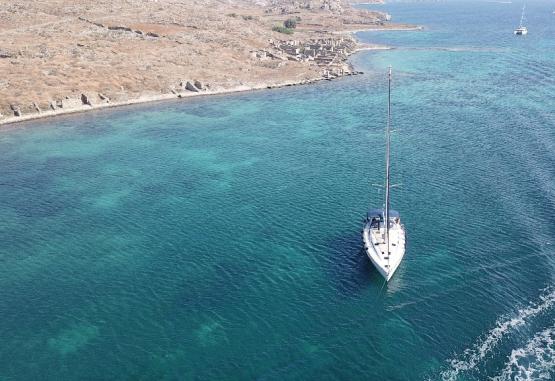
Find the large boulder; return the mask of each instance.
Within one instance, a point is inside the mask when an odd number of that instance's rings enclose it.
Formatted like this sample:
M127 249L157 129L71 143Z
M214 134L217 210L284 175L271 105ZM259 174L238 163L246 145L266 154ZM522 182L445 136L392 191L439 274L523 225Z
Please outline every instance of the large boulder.
M201 82L197 80L195 80L194 83L194 85L197 89L202 90L203 88L203 86Z
M22 113L20 107L16 105L11 104L10 107L14 114L14 116L18 117L22 116Z
M110 98L105 95L101 93L98 93L98 96L103 102L108 103L110 102Z
M92 103L90 97L89 98L86 94L82 93L81 96L81 101L83 105L87 105L92 106Z
M198 92L199 90L194 84L188 81L187 80L185 87L185 89L190 90L188 91Z

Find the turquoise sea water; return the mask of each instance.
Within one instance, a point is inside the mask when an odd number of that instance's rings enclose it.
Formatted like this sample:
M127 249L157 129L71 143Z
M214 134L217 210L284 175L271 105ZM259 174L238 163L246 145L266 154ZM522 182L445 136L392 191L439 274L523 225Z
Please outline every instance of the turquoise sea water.
M396 3L374 7L390 12L396 21L425 24L423 32L359 33L361 40L388 44L396 50L358 53L352 60L366 75L316 85L118 109L11 126L0 130L0 380L495 380L555 378L555 53L555 3L527 2L529 35L518 39L511 34L519 20L521 3L461 2ZM383 182L383 150L386 101L386 66L394 66L394 178L404 185L393 193L393 206L400 211L408 232L407 256L387 286L361 251L360 228L366 208L381 205L382 194L370 184Z

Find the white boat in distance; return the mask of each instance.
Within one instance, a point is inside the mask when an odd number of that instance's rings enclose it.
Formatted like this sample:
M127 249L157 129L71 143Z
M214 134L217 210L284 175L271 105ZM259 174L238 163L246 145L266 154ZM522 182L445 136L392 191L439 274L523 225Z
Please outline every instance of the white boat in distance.
M528 32L527 27L526 27L523 25L525 12L525 5L524 3L521 16L520 23L518 28L514 30L514 34L517 35L527 35Z
M389 84L388 95L388 115L386 129L386 165L385 188L385 196L384 207L380 209L373 209L368 212L364 224L362 232L362 237L366 254L381 275L389 282L404 257L405 251L405 229L401 222L399 212L390 209L390 159L391 95L392 70L389 66L388 80Z

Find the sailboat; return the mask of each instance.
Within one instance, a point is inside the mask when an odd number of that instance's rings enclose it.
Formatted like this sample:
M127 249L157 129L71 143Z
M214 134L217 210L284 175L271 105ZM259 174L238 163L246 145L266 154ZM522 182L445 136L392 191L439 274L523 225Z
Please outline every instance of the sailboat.
M389 281L397 269L403 258L405 253L405 229L401 222L399 212L390 209L390 162L391 104L391 94L392 68L389 66L388 81L388 106L386 130L385 185L385 198L383 208L369 210L365 219L362 232L362 236L366 253L369 258L380 274L388 281Z
M525 15L525 5L524 3L521 16L520 23L518 28L514 30L514 34L517 35L527 35L528 32L527 27L526 28L523 24Z

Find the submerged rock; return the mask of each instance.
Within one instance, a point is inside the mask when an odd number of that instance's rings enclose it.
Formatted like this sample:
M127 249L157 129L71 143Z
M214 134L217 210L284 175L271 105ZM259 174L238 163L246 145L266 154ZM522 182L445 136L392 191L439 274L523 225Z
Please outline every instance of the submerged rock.
M50 348L57 351L61 355L65 355L73 353L83 347L96 338L99 334L99 328L96 326L80 322L72 325L62 330L55 336L48 339L47 343Z

